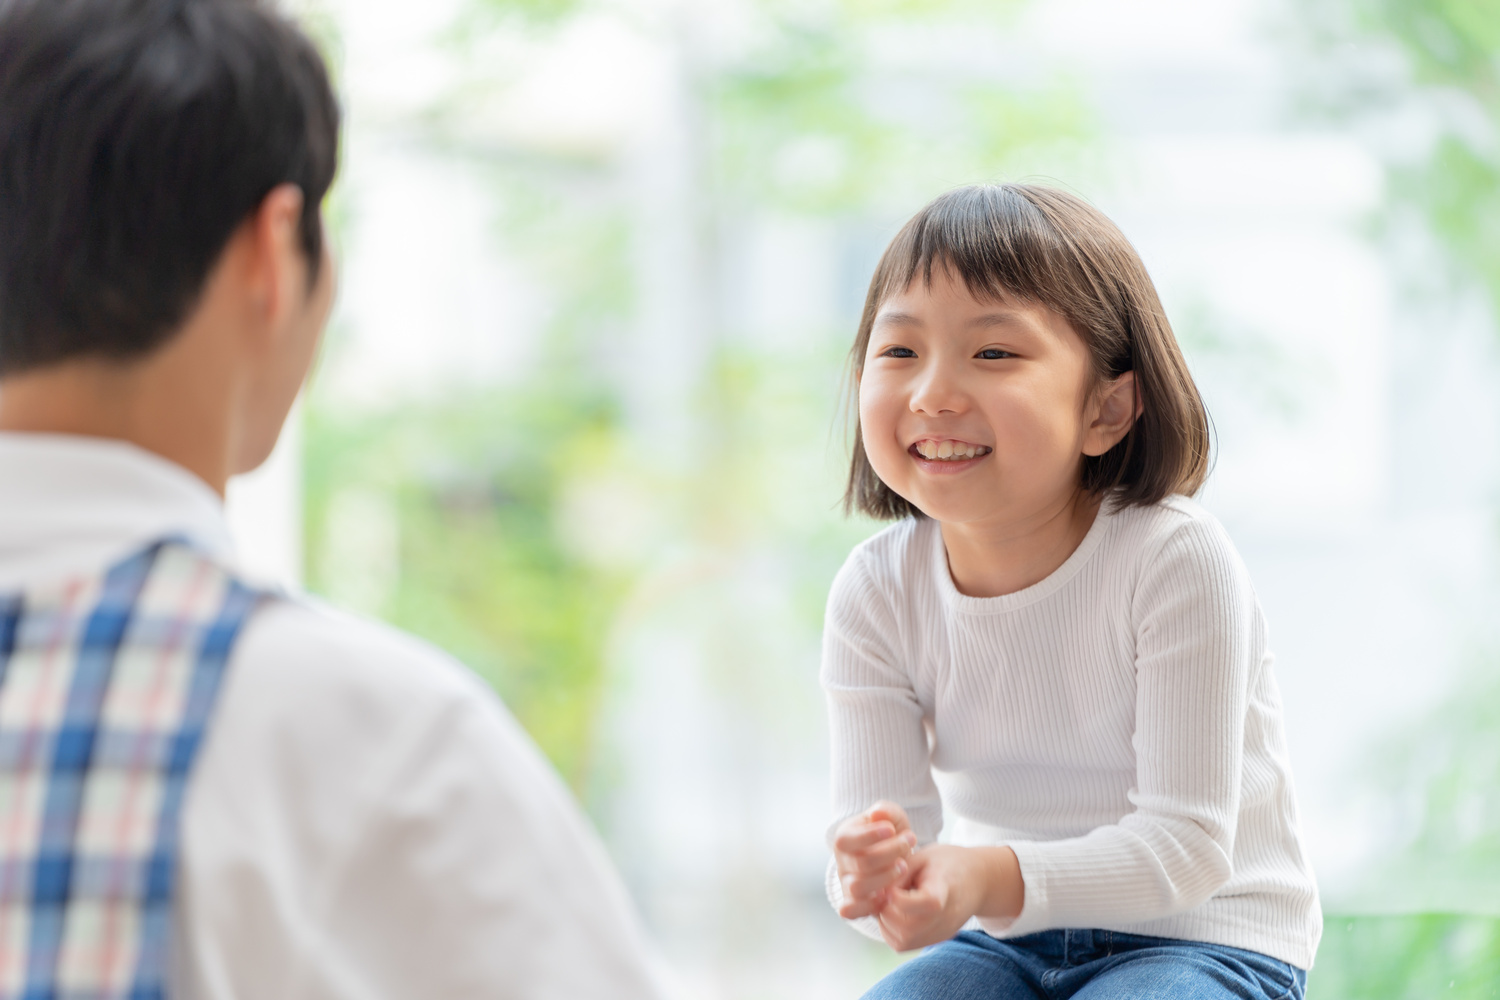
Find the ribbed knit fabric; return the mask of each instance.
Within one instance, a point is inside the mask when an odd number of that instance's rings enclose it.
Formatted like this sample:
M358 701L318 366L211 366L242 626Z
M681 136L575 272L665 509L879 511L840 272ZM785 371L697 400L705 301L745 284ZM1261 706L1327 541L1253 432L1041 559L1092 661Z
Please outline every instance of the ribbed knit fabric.
M1070 926L1218 943L1260 952L1309 969L1322 929L1315 879L1302 846L1276 683L1262 614L1245 568L1220 524L1192 500L1174 497L1149 508L1104 509L1074 554L1045 581L996 599L962 596L952 582L938 524L929 520L900 522L857 547L833 583L825 627L822 677L831 719L834 828L878 799L892 799L907 809L920 843L941 839L961 846L1010 845L1018 856L1025 883L1024 911L1012 922L981 920L977 925L999 938ZM829 896L836 904L842 892L830 868ZM872 918L854 924L878 938Z

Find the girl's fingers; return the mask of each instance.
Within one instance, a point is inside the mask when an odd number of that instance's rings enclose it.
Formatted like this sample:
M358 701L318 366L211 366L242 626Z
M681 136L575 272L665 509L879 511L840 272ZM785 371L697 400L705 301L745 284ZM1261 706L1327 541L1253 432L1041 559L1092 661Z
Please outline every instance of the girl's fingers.
M895 949L903 952L932 942L932 923L941 913L941 908L929 894L893 890L887 903L877 912L883 938Z
M884 892L905 877L909 869L905 861L898 861L884 871L868 874L849 873L842 877L845 899L859 901L871 899Z
M892 889L883 912L896 922L908 925L923 923L936 917L942 910L941 901L932 893L919 887L903 888L898 886Z
M895 838L897 833L894 825L887 820L873 823L850 823L840 828L834 842L835 850L850 854L864 851L886 840Z
M878 916L889 901L891 890L889 889L877 892L870 897L856 900L846 899L837 909L838 913L847 919L851 919L862 916Z
M861 874L868 874L884 871L913 854L915 837L908 833L899 837L892 837L875 844L860 852L846 852L842 860L844 869Z
M910 829L910 824L906 813L901 806L888 800L882 800L877 802L866 812L865 817L868 821L873 822L883 820L890 821L901 831Z
M845 919L854 919L875 914L878 910L880 905L880 899L871 900L846 900L838 909L839 915Z
M879 911L880 925L888 936L897 943L901 952L911 948L929 937L933 922L942 915L942 909L933 905L933 900L898 900L892 896Z

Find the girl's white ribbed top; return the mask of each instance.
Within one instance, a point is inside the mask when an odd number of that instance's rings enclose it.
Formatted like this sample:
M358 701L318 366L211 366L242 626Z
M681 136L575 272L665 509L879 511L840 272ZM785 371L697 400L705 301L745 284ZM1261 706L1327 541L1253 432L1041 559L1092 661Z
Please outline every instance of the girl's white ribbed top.
M884 797L905 807L921 843L941 839L958 845L1011 845L1026 881L1024 910L1013 922L982 920L977 925L999 938L1071 926L1210 942L1261 952L1306 969L1312 964L1322 925L1315 881L1303 847L1265 623L1246 570L1219 522L1190 499L1174 496L1154 506L1102 510L1081 545L1059 569L1035 586L997 598L972 598L956 591L937 523L903 520L855 548L833 584L825 627L822 676L831 719L834 819L830 829ZM830 899L841 893L830 868ZM860 929L879 936L868 917Z

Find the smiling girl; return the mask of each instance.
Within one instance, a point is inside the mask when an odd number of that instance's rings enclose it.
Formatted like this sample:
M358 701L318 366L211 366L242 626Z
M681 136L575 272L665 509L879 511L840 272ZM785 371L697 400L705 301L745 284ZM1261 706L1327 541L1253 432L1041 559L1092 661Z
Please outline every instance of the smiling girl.
M829 894L840 914L899 950L933 946L874 987L870 998L1301 998L1322 927L1317 892L1301 839L1265 622L1245 568L1220 524L1191 499L1209 472L1209 420L1144 266L1122 233L1098 211L1068 193L1023 184L961 188L931 202L897 234L875 271L852 355L858 385L859 425L846 501L850 508L897 523L856 548L832 585L821 671L832 723L834 819Z

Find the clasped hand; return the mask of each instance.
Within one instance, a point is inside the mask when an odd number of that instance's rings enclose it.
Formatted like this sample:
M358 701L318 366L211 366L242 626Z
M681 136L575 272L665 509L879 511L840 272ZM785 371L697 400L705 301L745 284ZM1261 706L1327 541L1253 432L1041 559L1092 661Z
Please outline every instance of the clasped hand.
M836 833L833 847L845 901L838 911L846 919L875 916L887 944L901 952L951 939L974 915L1004 919L1020 914L1025 891L1016 855L1010 848L968 848L937 844L919 848L905 811L899 805L882 800L866 812L843 822Z

